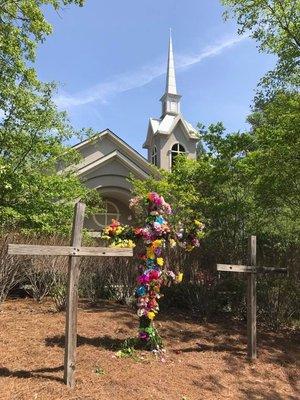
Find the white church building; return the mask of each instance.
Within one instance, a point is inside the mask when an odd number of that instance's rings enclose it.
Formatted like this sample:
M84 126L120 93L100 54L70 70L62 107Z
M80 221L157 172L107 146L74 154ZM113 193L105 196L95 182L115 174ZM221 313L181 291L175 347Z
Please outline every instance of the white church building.
M148 161L140 154L113 132L107 129L86 140L75 145L74 148L82 154L82 161L76 165L76 173L88 187L99 190L104 200L106 210L103 214L95 215L86 221L86 227L92 231L97 231L111 222L112 218L117 219L121 222L126 224L130 218L130 211L128 206L132 187L127 178L131 175L139 179L145 179L151 175L159 177L159 168L171 171L175 157L179 154L185 154L190 158L196 158L196 148L199 137L195 128L188 122L184 118L180 111L180 105L181 95L177 93L172 40L170 35L167 67L166 84L165 92L160 100L162 104L162 115L158 118L150 118L145 142L143 146L148 152Z

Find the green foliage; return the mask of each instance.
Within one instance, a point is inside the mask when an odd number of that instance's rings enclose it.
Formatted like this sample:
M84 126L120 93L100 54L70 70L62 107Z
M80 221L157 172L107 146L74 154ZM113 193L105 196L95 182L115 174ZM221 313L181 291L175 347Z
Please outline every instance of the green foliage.
M251 134L255 147L245 159L242 166L252 187L254 195L254 201L257 211L255 218L252 223L256 230L265 236L269 234L278 237L280 241L299 243L297 239L300 233L300 211L299 207L300 201L300 163L299 159L300 147L300 93L279 93L269 102L264 104L262 108L256 110L260 121L252 124L253 128Z
M171 225L176 226L180 220L187 227L193 223L194 219L201 219L201 214L195 204L197 203L198 193L196 189L193 185L194 180L193 179L195 166L195 162L178 155L174 172L170 174L164 170L160 170L161 178L159 181L156 177L151 177L148 179L143 181L131 178L134 187L133 191L135 196L136 195L146 198L149 191L155 191L164 197L166 201L172 205L173 214L168 217L168 219ZM185 168L177 168L176 165L180 166L184 164Z
M47 1L29 0L20 1L6 0L0 6L1 26L0 31L0 113L0 228L5 229L16 229L20 228L51 233L55 231L65 231L69 229L75 200L86 196L88 191L71 171L57 174L57 167L62 164L66 166L79 160L78 154L64 145L75 133L70 125L64 112L59 112L52 100L55 84L39 82L34 66L37 44L41 42L52 32L51 25L45 20L42 9L45 4L57 10L64 5L74 3L82 6L83 1L51 0Z
M299 273L300 181L300 165L299 161L300 147L300 95L295 92L278 92L268 101L261 102L248 119L252 129L248 132L226 134L224 127L220 122L206 128L199 124L199 130L205 150L197 160L179 159L171 173L163 172L161 181L149 180L145 182L133 181L136 195L152 189L163 193L175 210L175 220L190 219L195 215L200 215L206 226L206 234L202 241L201 254L197 264L211 271L217 262L234 263L247 263L247 239L250 234L256 234L258 238L258 263L265 266L288 266L290 273L290 278L270 279L263 275L258 281L258 313L260 321L275 329L291 323L299 318ZM243 280L229 279L211 284L186 283L177 287L166 289L167 294L161 304L179 307L206 318L227 312L240 318L245 318L245 285ZM192 260L188 262L190 268Z
M174 170L170 173L164 172L160 181L150 180L142 182L133 181L136 194L143 194L147 191L156 190L165 195L167 201L171 203L175 211L174 219L181 220L192 219L194 215L200 216L206 225L206 236L203 241L202 258L211 264L216 261L232 262L245 261L247 257L247 236L256 233L261 244L260 253L261 262L274 262L274 257L269 257L269 248L276 254L278 263L291 262L290 266L295 265L295 260L291 251L299 246L299 184L300 121L299 119L300 95L295 93L278 93L272 100L265 104L250 117L252 128L250 132L226 134L222 123L211 125L205 130L201 124L200 132L206 151L198 160L190 160L183 157L177 162Z
M175 308L183 312L187 311L199 320L211 320L229 315L242 321L246 321L247 312L246 309L246 281L243 277L235 278L224 273L220 279L215 278L211 284L207 284L207 282L186 283L164 289L164 297L161 302L162 309ZM257 313L258 323L267 327L275 331L281 328L293 325L295 321L299 321L300 317L299 313L300 307L300 288L293 278L289 277L274 277L263 275L258 277L257 286Z
M100 366L96 366L94 372L95 372L97 376L105 375L106 373L104 369Z
M125 339L124 343L122 345L120 350L116 352L116 356L119 358L131 358L135 361L138 362L142 361L142 358L138 356L136 349L139 345L140 341L136 338L127 338L129 339Z
M66 307L67 299L67 279L66 275L62 275L59 279L53 286L51 291L50 294L51 297L54 302L57 311L65 311Z
M280 88L299 88L300 82L300 68L299 64L300 50L300 0L222 0L221 1L227 8L224 14L226 19L231 15L236 19L239 29L239 34L248 34L258 42L259 50L265 52L276 55L278 59L275 70L271 71L262 79L261 84L268 94Z
M285 278L281 276L277 277L271 276L263 276L258 279L257 296L257 302L258 306L257 311L258 319L272 329L277 330L282 327L293 324L295 322L300 320L300 288L299 283L292 277Z

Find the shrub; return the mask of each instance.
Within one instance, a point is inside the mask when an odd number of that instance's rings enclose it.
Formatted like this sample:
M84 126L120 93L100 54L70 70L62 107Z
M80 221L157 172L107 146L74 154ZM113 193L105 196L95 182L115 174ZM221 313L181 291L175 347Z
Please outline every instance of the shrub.
M51 290L49 294L54 302L57 311L63 311L66 309L67 291L68 266L68 257L57 257L56 262L53 266L52 272L53 282Z
M21 268L22 264L25 264L29 261L25 259L20 260L20 258L15 256L11 256L7 254L7 249L8 243L12 243L15 239L15 235L11 234L7 234L7 235L0 237L0 304L4 301L11 290L19 284L23 280L21 272Z
M268 276L264 275L259 278L257 288L257 310L258 320L272 329L277 330L292 324L292 323L300 320L300 287L299 282L292 277Z
M67 286L66 282L64 283L56 283L53 287L50 294L54 302L57 311L64 311L66 310L67 296Z
M135 270L134 263L125 258L100 258L96 257L92 258L89 257L82 260L81 267L81 271L79 287L80 296L86 298L93 303L100 299L112 299L128 303L133 295L136 283L135 276Z
M48 257L41 257L39 258L31 259L30 265L26 268L24 268L24 274L27 279L27 285L25 285L25 289L29 295L33 297L38 302L42 301L45 296L49 295L50 292L54 283L53 265L56 261Z

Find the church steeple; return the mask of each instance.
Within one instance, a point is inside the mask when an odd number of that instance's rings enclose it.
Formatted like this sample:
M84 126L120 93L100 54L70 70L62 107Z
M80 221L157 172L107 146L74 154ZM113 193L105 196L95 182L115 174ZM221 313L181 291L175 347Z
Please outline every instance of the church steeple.
M162 116L165 116L166 114L175 115L180 114L180 100L181 96L177 94L175 71L174 61L173 46L171 33L170 29L169 45L168 58L167 67L166 88L164 94L160 100L162 103Z
M177 94L176 82L175 71L174 61L173 48L172 38L171 34L171 30L170 29L169 46L168 56L167 73L166 84L166 88L165 92L171 94Z
M160 100L162 103L162 115L158 118L150 118L148 128L146 140L143 146L148 150L148 161L158 167L166 170L171 171L175 158L180 154L184 154L189 158L196 159L196 145L199 140L198 133L188 121L186 121L180 111L180 102L181 96L177 93L174 59L172 38L170 32L165 91Z

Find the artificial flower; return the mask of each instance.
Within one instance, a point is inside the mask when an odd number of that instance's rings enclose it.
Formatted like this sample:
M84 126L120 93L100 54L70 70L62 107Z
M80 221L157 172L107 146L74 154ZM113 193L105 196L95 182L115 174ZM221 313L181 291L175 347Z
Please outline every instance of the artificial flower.
M145 274L140 275L137 279L139 284L144 285L149 283L150 282L150 278L149 275Z
M169 242L170 243L170 247L173 248L176 246L176 242L172 237Z
M152 246L153 248L157 248L161 246L162 246L162 241L163 243L162 239L157 239L152 242Z
M164 259L162 257L158 257L156 260L156 261L159 266L163 266L164 264Z
M139 333L139 339L147 341L149 338L149 334L146 332L142 331L140 332Z
M139 286L136 290L136 294L139 296L143 296L145 295L147 291L145 287L146 286Z
M160 224L164 224L165 222L164 218L161 216L157 216L155 220L155 222L159 223Z
M147 247L147 251L146 255L147 253L147 258L152 259L156 258L155 257L154 251L152 247Z
M156 312L150 311L149 311L147 315L147 317L151 320L153 320L154 319L156 314L154 313Z
M160 274L160 272L156 270L151 270L149 273L149 280L157 280L159 278Z

